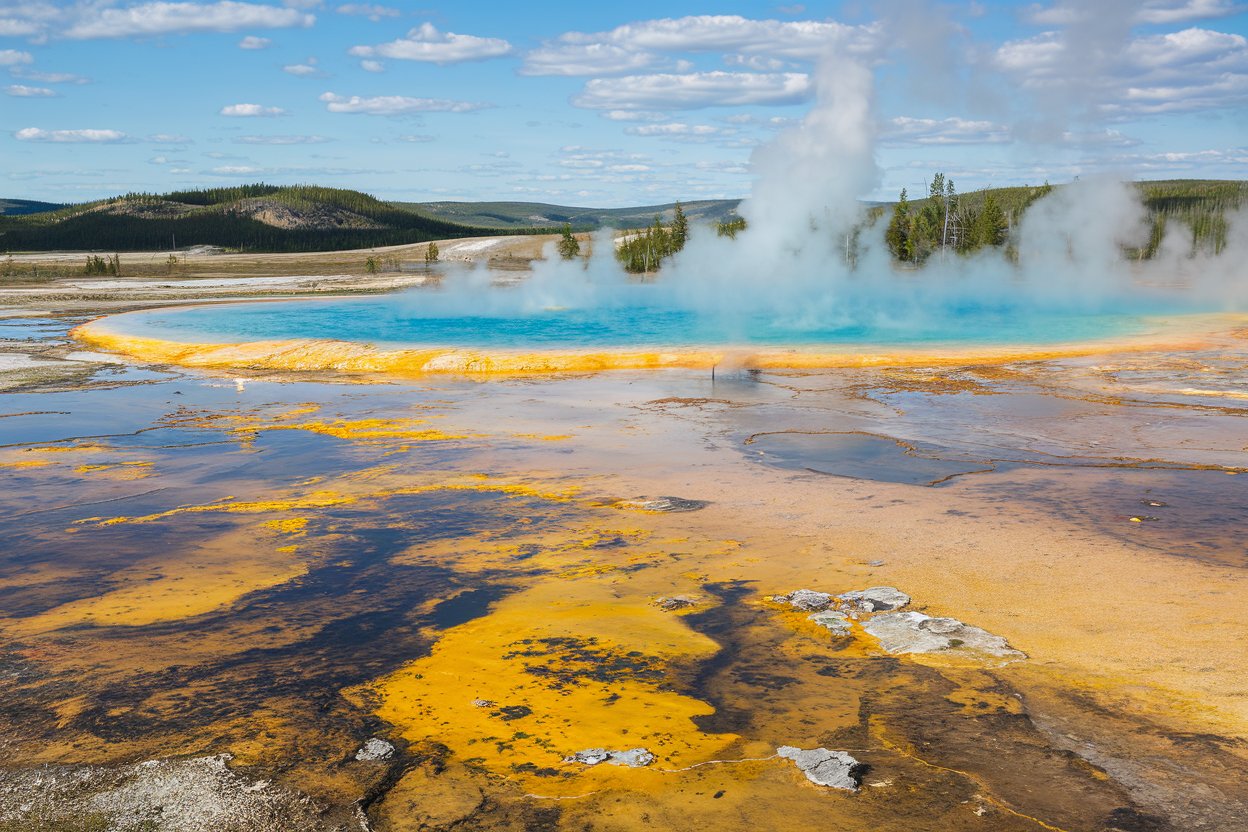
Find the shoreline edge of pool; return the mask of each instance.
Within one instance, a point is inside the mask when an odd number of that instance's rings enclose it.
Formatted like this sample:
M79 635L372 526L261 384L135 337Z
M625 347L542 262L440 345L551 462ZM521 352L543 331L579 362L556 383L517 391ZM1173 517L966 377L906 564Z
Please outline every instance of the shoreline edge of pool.
M1220 338L1245 336L1237 330L1248 324L1248 315L1229 313L1198 313L1164 316L1140 316L1150 324L1149 331L1062 343L968 344L926 346L846 343L784 347L769 345L662 346L579 349L527 349L424 345L381 347L359 341L308 338L221 342L183 342L126 333L125 320L152 310L142 310L103 316L73 328L69 335L85 345L139 362L208 370L257 370L365 374L416 377L433 374L513 375L648 369L811 369L865 367L941 366L976 363L983 364L1084 357L1093 355L1161 349L1183 351L1208 348Z

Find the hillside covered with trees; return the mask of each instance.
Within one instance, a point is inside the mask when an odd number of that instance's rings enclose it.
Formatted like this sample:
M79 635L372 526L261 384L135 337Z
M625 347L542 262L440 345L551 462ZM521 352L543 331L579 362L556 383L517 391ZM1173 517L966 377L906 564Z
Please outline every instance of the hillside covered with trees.
M897 203L886 209L889 217L885 233L886 242L897 261L918 264L940 251L969 254L987 247L1005 247L1012 253L1017 227L1029 206L1058 187L1050 185L1000 188L958 194L952 180L937 172L922 198L912 199L904 188ZM1124 256L1148 259L1156 254L1166 234L1179 234L1188 250L1218 253L1226 246L1227 214L1248 201L1248 181L1168 180L1136 183L1150 222L1150 237L1143 246L1124 251Z
M66 250L97 251L157 251L205 244L240 251L265 252L323 251L418 243L436 239L497 234L499 230L466 226L413 213L357 191L311 186L252 185L155 194L131 193L111 199L18 216L0 215L0 251Z

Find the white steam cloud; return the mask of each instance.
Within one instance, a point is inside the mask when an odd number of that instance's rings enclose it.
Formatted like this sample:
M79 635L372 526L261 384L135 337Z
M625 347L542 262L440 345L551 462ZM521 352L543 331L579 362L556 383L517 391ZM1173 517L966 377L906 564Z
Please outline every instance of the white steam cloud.
M711 228L693 228L686 248L666 262L655 280L646 282L625 274L615 259L612 231L598 232L589 262L560 260L550 247L529 278L510 289L492 288L489 269L451 270L442 291L414 293L405 313L417 317L526 315L553 309L572 309L608 316L622 308L684 311L713 322L723 341L743 337L760 321L774 329L792 332L862 331L878 337L920 329L973 330L978 315L1065 316L1110 313L1136 314L1238 310L1248 305L1248 278L1240 265L1248 254L1248 223L1242 213L1231 217L1228 245L1220 257L1190 254L1190 239L1175 222L1160 253L1149 261L1127 262L1121 246L1145 244L1149 230L1136 188L1116 178L1088 178L1057 189L1031 206L1016 233L1017 261L1001 250L984 250L971 257L935 254L921 270L895 265L882 239L888 216L863 229L866 213L860 200L876 188L873 75L859 62L831 56L822 61L815 79L817 102L801 123L754 152L753 164L757 179L740 212L750 224L735 240L717 236Z

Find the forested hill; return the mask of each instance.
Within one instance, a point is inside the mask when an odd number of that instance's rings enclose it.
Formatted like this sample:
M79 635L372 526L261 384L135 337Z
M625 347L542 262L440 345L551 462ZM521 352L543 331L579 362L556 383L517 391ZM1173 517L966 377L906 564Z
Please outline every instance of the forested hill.
M534 229L557 230L568 224L578 231L609 227L628 229L649 226L657 215L666 220L671 218L676 203L613 209L577 207L531 202L445 202L416 203L397 202L393 204L427 216L473 226L503 229ZM719 199L715 200L698 200L682 203L682 209L691 222L713 224L731 220L735 215L741 199Z
M0 215L22 215L50 211L63 207L61 204L19 199L0 199Z
M897 260L920 263L946 246L966 255L984 247L1003 247L1015 251L1018 224L1035 201L1064 186L1021 186L957 193L952 183L938 173L919 199L903 190L900 201L875 208L887 218L886 241ZM1124 255L1136 259L1153 257L1167 238L1193 253L1199 251L1220 252L1227 244L1228 214L1248 203L1248 180L1159 180L1135 182L1144 208L1149 229L1148 239L1136 241L1134 247L1124 248Z
M497 234L499 229L472 227L412 212L357 191L308 186L281 187L257 184L245 186L174 192L161 195L133 193L111 199L18 216L0 215L0 251L69 250L94 251L156 251L200 245L217 246L232 250L263 252L327 251L424 242L428 240Z

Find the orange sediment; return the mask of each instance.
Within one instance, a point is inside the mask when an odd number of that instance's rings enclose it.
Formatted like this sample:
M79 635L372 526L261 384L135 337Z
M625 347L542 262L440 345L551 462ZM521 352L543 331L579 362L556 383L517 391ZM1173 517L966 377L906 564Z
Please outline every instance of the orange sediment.
M410 377L442 373L473 375L537 374L612 370L741 368L754 369L809 369L828 368L933 366L1057 359L1127 351L1151 350L1182 351L1210 346L1208 333L1226 329L1231 316L1185 316L1179 321L1158 321L1157 332L1073 344L898 348L866 346L838 351L790 348L719 347L654 349L526 351L440 347L383 350L367 344L323 339L268 340L238 343L186 343L129 335L109 327L123 315L93 321L75 328L71 335L94 348L114 352L142 361L216 370L240 369L314 372L325 371Z

